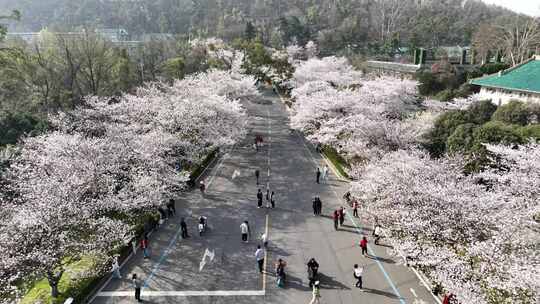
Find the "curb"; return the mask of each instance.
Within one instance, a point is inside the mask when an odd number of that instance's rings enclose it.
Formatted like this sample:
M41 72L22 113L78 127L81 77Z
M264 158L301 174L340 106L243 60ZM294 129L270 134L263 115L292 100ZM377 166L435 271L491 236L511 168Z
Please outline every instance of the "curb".
M84 303L92 303L95 299L101 290L112 280L113 274L109 272L109 273L100 280L100 284L97 285L95 289L94 288L90 294L84 299ZM213 160L208 163L205 168L193 181L198 181L205 173L208 169L214 165L218 159L219 159L223 156L222 152L217 152ZM134 254L133 250L130 250L130 254L125 258L119 266L120 271L124 265L130 260L131 260L136 253ZM153 232L157 230L157 227L148 233L148 236L151 236ZM193 189L188 190L193 192ZM127 246L129 247L129 243Z

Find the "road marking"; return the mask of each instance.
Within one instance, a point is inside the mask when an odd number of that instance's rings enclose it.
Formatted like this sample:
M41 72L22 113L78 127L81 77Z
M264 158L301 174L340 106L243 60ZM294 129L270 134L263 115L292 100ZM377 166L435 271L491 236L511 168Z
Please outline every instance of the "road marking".
M144 289L147 288L149 283L167 256L172 249L173 245L176 244L178 238L181 233L181 228L180 225L173 238L170 241L167 247L160 257L158 261L154 266L149 276L145 280L142 288ZM223 164L225 159L235 150L236 144L230 149L230 151L226 153L220 161L218 167L214 171L211 176L206 186L207 191L209 189L217 173L221 168ZM199 201L200 202L202 198L200 198Z
M215 252L213 251L211 251L207 248L205 251L200 263L199 268L199 272L201 272L206 264L207 263L206 260L207 256L209 258L210 262L212 262L215 256Z
M265 252L263 270L263 291L267 290L266 289L267 273L268 251L266 247L265 249ZM267 213L266 218L265 230L266 240L269 240L269 216Z
M97 293L92 296L88 302L88 303L92 303L98 294L109 284L113 277L114 276L110 275L103 285L99 288ZM211 161L201 173L196 180L196 181L200 179L209 168L215 163L218 158L216 157L215 159ZM133 250L128 256L120 265L120 269L130 260L137 254L135 253L134 255ZM153 230L149 232L148 236L151 236L155 230ZM234 148L236 146L232 146L230 153ZM219 161L223 162L223 158ZM209 185L212 182L210 181Z
M410 288L411 293L413 294L415 298L419 298L418 297L414 289L412 288Z
M389 275L384 268L378 257L374 253L370 245L367 245L368 251L370 255L375 257L375 260L379 268L382 272L387 282L388 282L394 293L398 298L401 304L406 304L406 303L394 284ZM320 165L319 164L306 144L304 138L300 137L301 141L308 152L311 159L316 166ZM358 234L362 234L361 230L354 220L354 219L346 210L345 212L351 221L353 223ZM330 188L336 197L338 201L342 200L331 186Z
M231 296L265 296L265 290L217 290L215 291L142 291L141 296L144 297L197 297L218 296L222 297ZM97 294L97 297L133 297L135 291L115 291L111 292L101 292Z

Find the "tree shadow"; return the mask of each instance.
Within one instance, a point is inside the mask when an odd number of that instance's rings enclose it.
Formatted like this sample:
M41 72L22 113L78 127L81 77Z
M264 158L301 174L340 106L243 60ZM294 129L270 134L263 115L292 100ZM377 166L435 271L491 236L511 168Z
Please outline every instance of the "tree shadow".
M388 258L384 258L369 254L365 256L371 259L380 261L386 263L390 264L394 264L397 262L392 259Z
M323 289L333 289L346 290L350 290L350 287L347 286L336 280L332 277L326 275L320 272L319 272L317 276L317 278L320 282L322 290Z
M363 291L369 293L383 296L394 299L401 299L393 293L380 290L373 289L369 288L363 288Z

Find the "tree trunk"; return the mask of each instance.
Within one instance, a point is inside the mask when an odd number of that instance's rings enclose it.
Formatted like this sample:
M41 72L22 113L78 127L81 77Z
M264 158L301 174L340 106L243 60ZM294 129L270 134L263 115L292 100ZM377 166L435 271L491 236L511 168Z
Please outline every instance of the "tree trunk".
M51 288L51 295L53 298L57 298L59 296L58 285L61 277L63 273L63 270L56 272L55 274L53 271L49 271L47 274L47 278L49 283L49 285Z

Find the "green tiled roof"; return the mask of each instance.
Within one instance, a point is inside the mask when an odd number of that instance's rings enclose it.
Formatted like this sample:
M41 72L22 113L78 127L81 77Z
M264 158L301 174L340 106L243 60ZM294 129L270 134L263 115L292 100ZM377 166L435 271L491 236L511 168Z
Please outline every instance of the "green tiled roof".
M540 60L534 60L534 59L524 64L503 72L500 77L499 74L495 74L471 80L470 83L476 85L488 87L536 93L540 94Z

